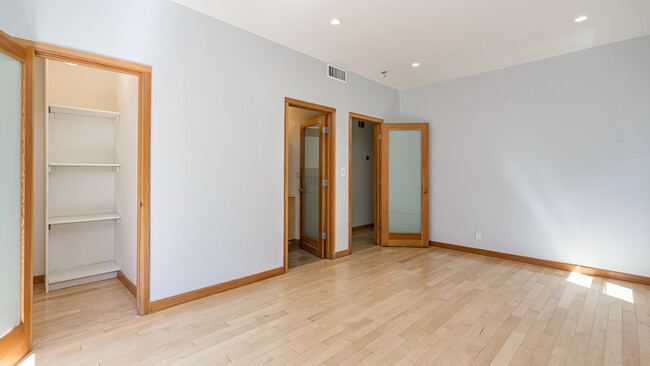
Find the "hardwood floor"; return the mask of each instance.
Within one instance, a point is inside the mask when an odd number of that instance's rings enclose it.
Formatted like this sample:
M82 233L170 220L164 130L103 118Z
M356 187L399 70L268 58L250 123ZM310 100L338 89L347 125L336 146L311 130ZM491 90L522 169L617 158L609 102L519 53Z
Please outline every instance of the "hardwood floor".
M288 248L288 268L291 269L307 264L315 262L322 260L322 259L316 256L305 250L300 248L299 244L299 240L294 239L289 243Z
M352 249L351 247L353 253L362 250L375 247L374 240L374 228L370 227L363 229L352 231Z
M375 246L334 261L322 261L294 269L287 274L175 307L144 317L135 316L135 299L116 279L43 294L42 284L35 288L35 348L37 364L76 365L187 364L194 365L244 364L293 365L326 364L406 365L415 364L460 365L557 365L650 365L650 287L594 277L589 289L567 281L568 272L436 248L383 248ZM617 290L624 296L633 291L633 303L605 294L603 289Z

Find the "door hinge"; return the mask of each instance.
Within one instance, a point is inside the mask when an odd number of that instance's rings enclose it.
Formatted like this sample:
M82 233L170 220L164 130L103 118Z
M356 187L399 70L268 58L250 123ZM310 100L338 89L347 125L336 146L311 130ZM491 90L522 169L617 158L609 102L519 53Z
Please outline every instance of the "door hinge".
M323 232L322 235L322 239L324 240L328 239L328 237L327 232Z
M378 225L378 229L381 230L382 229L382 225L380 222Z
M329 127L325 126L323 128L323 133L326 133L324 134L328 133L328 128Z
M378 140L382 140L382 134L379 134L378 136Z
M381 186L382 182L382 179L381 178L377 181L380 181L378 182Z
M322 180L322 186L328 186L328 183L327 179L323 179L325 180Z

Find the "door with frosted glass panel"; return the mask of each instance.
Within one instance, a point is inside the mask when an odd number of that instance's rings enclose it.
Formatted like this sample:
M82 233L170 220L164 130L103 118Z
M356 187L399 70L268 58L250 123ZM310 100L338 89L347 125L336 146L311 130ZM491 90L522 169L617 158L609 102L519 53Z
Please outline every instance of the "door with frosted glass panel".
M427 123L383 123L382 128L382 169L381 173L382 211L381 244L385 246L403 246L428 247L429 243L428 227L429 183L429 136Z
M324 214L326 195L326 186L322 185L325 178L325 142L326 134L323 133L323 129L326 125L326 117L322 115L301 122L301 163L300 204L300 247L319 257L324 259L324 239L322 235L324 231L326 214Z
M24 46L0 30L0 172L0 253L0 365L15 364L31 350L32 320L32 223L33 109L33 50Z

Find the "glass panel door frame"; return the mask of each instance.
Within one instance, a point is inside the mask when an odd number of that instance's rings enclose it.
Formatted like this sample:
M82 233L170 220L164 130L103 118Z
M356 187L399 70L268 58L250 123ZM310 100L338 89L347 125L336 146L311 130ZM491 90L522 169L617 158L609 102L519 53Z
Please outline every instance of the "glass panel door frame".
M382 151L381 174L382 175L381 194L382 198L381 215L382 219L381 240L380 244L384 246L402 246L425 247L429 247L429 131L429 123L382 123L382 142L381 147ZM395 233L389 232L390 223L389 220L389 189L390 185L389 176L389 167L390 131L421 131L421 233Z
M32 310L33 275L32 264L33 186L33 73L34 51L15 40L10 36L0 30L0 51L14 58L22 63L22 125L21 130L22 134L21 163L21 241L21 311L20 324L6 335L0 339L0 364L13 364L19 362L32 348Z
M326 176L327 167L326 160L326 133L323 133L323 128L326 127L326 115L321 115L301 122L300 179L300 247L321 258L325 256L324 240L321 233L326 232L326 216L327 196L326 187L322 183ZM305 233L305 194L307 189L305 182L305 145L306 129L317 125L319 138L318 153L318 204L318 234L316 238L311 237Z

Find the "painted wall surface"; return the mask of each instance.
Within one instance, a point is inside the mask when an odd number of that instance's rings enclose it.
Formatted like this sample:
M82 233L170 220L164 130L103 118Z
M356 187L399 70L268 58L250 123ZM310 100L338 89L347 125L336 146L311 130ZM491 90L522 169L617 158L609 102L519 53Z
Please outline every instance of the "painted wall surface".
M45 197L45 176L46 172L45 141L45 60L37 57L34 61L34 166L33 171L34 181L33 236L33 275L43 275L45 272L45 238L46 232Z
M402 122L430 121L430 236L431 240L641 275L650 277L650 91L650 36L635 39L474 76L412 89L401 92ZM476 231L482 232L482 241L474 241Z
M120 163L120 170L116 173L115 196L116 211L121 217L120 223L115 225L115 258L123 273L135 285L137 281L137 209L138 205L137 190L138 138L138 78L134 76L115 73L114 77L115 85L114 90L115 94L116 110L120 112L120 121L116 124L115 155L115 161Z
M326 63L274 43L166 0L106 0L90 2L82 0L9 0L0 3L0 28L10 35L144 64L152 66L151 185L151 300L155 300L283 266L284 98L289 97L336 108L336 169L347 168L348 113L353 112L393 121L399 119L399 97L397 91L351 73L347 84L326 78ZM336 251L347 249L348 197L347 178L339 175L336 182Z
M288 175L289 179L288 186L289 195L295 196L295 238L300 239L300 195L298 190L300 187L300 152L301 144L300 140L301 136L300 126L301 122L308 119L316 116L321 113L313 111L292 107L287 108L287 116L289 140L289 170Z
M352 227L374 223L374 125L366 123L364 128L360 128L357 121L354 121L352 127L352 154L351 158L352 164L350 170L352 185Z

